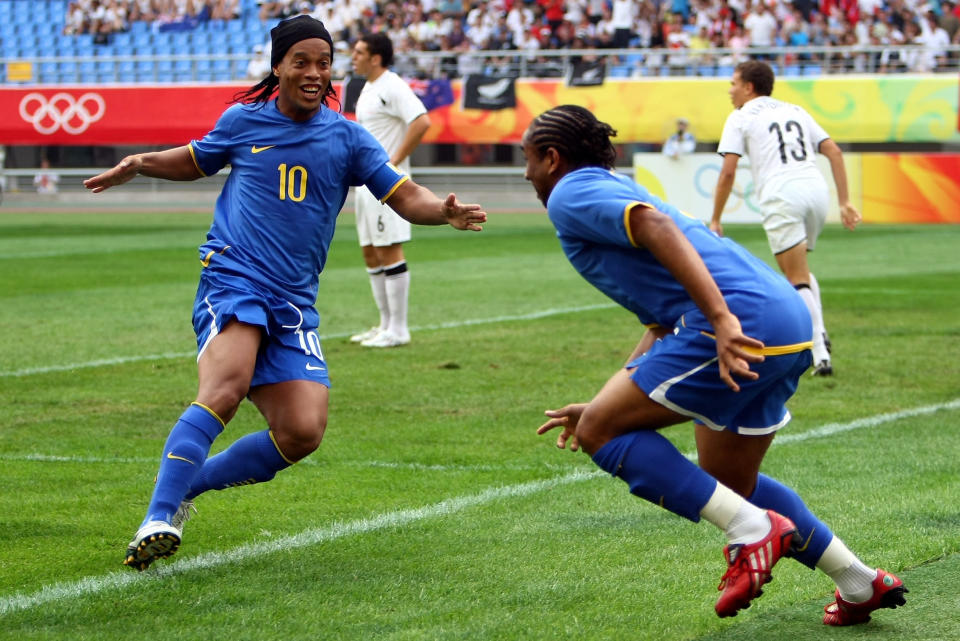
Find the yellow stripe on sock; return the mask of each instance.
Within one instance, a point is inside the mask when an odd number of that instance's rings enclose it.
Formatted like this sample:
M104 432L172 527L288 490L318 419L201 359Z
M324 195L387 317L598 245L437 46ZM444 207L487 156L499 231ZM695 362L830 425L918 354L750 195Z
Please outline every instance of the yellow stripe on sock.
M273 433L272 430L268 430L268 433L272 443L273 443L281 457L289 464L292 465L296 463L296 461L290 460L283 452L279 446Z
M203 404L195 401L190 404L200 407L208 412L220 423L223 428L225 428L225 424L223 420L219 417L217 413L210 408Z

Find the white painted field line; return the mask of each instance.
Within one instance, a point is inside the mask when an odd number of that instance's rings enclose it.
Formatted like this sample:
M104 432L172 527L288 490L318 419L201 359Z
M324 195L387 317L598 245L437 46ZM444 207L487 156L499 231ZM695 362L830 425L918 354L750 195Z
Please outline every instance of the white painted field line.
M579 471L545 480L489 489L474 495L451 498L429 506L387 513L364 519L306 530L298 534L269 541L248 544L223 552L212 552L162 566L145 574L138 574L128 571L84 578L77 581L59 583L43 587L38 592L0 597L0 617L46 604L120 588L143 581L159 580L165 577L190 571L234 563L276 552L316 544L436 517L446 516L470 507L479 506L506 498L525 496L563 485L596 478L605 474L601 470ZM834 423L801 433L779 437L773 442L774 446L827 437L844 432L934 413L938 411L960 409L960 398L948 402L863 418L846 423ZM687 453L687 458L696 459L696 453Z
M137 362L167 360L191 357L196 357L196 351L189 352L170 352L161 354L124 356L66 364L27 368L0 372L0 378L11 377L18 377L59 372ZM566 308L554 308L523 314L464 320L438 324L412 327L411 332L438 330L514 321L534 320L557 315L618 307L613 302ZM322 340L348 337L353 333L334 333L321 336Z
M469 508L484 505L508 498L521 497L603 475L601 470L589 471L578 471L558 477L508 486L491 488L476 494L451 498L425 507L390 512L363 519L306 530L297 534L260 542L246 544L224 552L211 552L164 565L145 573L135 573L129 570L49 585L31 594L18 594L0 598L0 617L19 611L31 609L48 603L71 599L190 572L239 562L273 553L310 546L347 537L400 526L432 518L447 516Z

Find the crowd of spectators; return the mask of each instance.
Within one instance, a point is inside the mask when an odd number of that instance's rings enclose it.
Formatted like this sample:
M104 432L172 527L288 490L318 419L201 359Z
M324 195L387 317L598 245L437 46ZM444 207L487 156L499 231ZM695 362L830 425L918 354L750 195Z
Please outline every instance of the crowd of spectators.
M777 47L843 47L843 52L827 57L852 71L935 71L949 66L949 44L960 44L960 11L955 0L259 0L256 12L265 23L305 12L323 21L341 48L346 50L364 32L387 32L399 54L423 51L451 52L451 65L461 54L476 50L531 53L553 49L610 49L639 48L656 52L647 56L646 64L681 66L690 62L730 65L751 56L750 50ZM172 21L199 16L228 19L242 11L237 0L76 0L69 5L67 30L72 33L117 29L132 20ZM790 53L788 61L824 60L824 54ZM708 52L726 50L712 57Z
M83 34L106 35L129 30L131 22L143 21L158 28L167 25L194 25L200 21L213 19L224 20L239 18L241 11L240 0L72 0L67 5L64 34Z

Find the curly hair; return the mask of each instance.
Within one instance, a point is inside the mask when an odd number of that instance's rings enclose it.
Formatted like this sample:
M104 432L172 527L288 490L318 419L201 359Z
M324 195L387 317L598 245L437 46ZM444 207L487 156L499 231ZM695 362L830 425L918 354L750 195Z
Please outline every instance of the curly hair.
M551 146L575 168L587 166L599 166L609 169L613 169L617 154L611 139L618 134L610 125L597 119L592 112L582 107L574 105L563 105L553 108L537 116L532 122L527 133L528 140L542 155Z

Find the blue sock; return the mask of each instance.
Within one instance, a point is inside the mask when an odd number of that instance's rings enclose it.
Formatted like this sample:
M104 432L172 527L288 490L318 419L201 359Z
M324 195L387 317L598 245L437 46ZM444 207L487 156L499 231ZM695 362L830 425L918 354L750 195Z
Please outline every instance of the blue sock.
M169 523L179 507L194 478L202 468L213 441L224 428L222 421L210 409L195 403L186 409L172 429L165 444L154 490L144 522L158 520Z
M716 480L682 455L671 442L656 431L636 431L612 439L597 451L593 457L594 462L602 469L614 476L620 476L629 486L632 493L694 522L700 521L700 511L713 494L717 484Z
M272 480L278 471L288 468L292 463L283 456L267 429L256 433L249 434L239 439L222 452L208 459L194 480L186 497L190 499L209 490L218 490Z
M794 490L765 475L760 474L754 491L747 500L754 505L766 509L771 509L791 519L797 527L803 541L800 550L792 555L795 559L813 569L834 536L831 530L813 514Z

